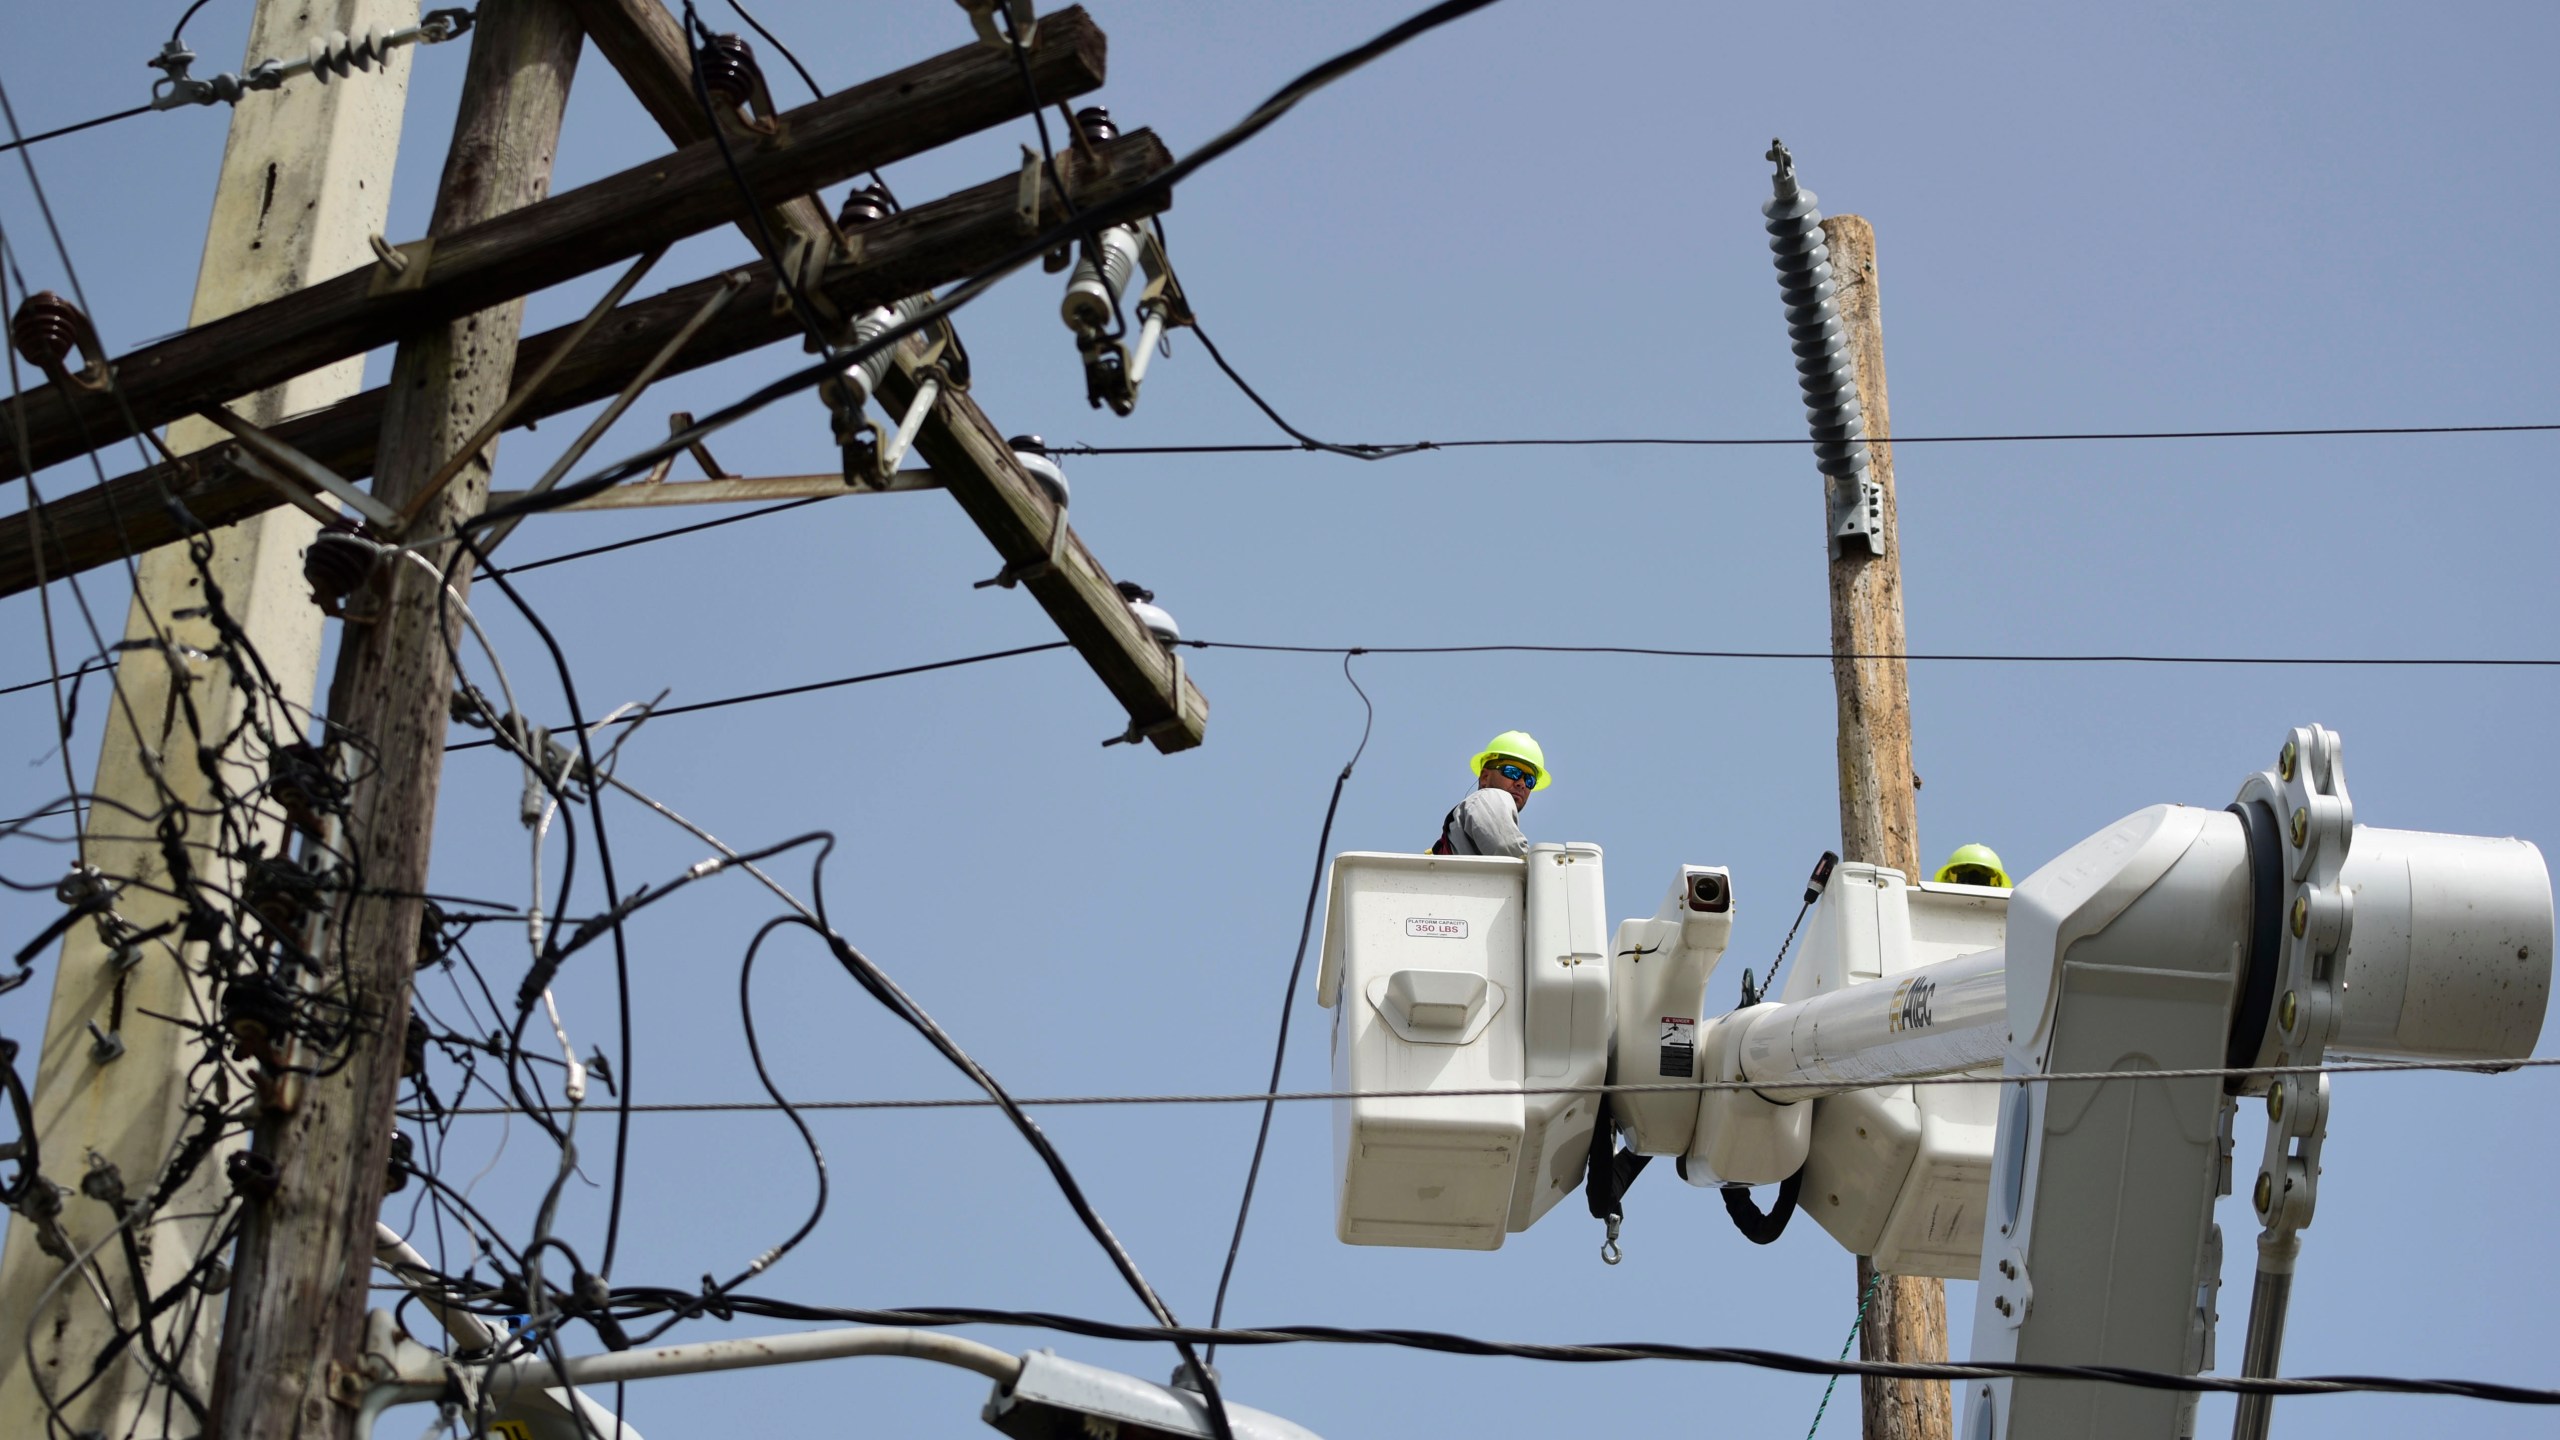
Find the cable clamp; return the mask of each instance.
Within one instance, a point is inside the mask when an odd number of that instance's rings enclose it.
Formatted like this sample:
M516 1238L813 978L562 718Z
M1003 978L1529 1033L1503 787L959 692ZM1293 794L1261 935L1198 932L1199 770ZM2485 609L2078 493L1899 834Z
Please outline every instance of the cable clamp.
M1121 744L1134 744L1186 728L1182 714L1181 694L1185 684L1184 662L1179 650L1167 647L1172 666L1166 697L1171 714L1169 718L1155 722L1143 724L1133 717L1128 727L1121 735L1103 740L1103 748Z
M1019 176L1016 209L1018 221L1023 234L1039 233L1043 191L1043 180L1040 156L1026 144L1022 149L1022 163Z
M1055 507L1049 541L1044 557L1035 561L1009 563L993 577L975 583L972 589L983 589L991 587L1014 588L1021 582L1042 579L1056 573L1063 555L1063 547L1069 530L1067 507L1062 502Z
M1037 21L1033 0L957 0L963 9L967 11L976 35L982 43L1004 45L1009 43L997 24L997 12L1001 7L1008 10L1021 46L1029 47L1036 39Z

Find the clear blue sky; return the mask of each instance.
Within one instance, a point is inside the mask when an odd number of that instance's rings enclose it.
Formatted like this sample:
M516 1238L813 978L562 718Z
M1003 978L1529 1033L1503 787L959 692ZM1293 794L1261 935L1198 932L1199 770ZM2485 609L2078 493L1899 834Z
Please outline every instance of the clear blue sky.
M1510 0L1356 74L1181 191L1170 221L1175 262L1221 348L1299 425L1335 439L1802 433L1760 214L1770 136L1783 135L1824 205L1877 226L1896 429L1911 434L2559 420L2555 12L2545 5L2156 7L1563 5ZM657 723L631 744L623 773L740 846L825 827L841 837L828 888L839 924L1020 1094L1236 1091L1261 1084L1327 788L1360 732L1361 708L1327 657L1190 654L1213 711L1206 748L1174 757L1097 745L1123 717L1070 652ZM2554 436L1905 447L1898 460L1910 642L1916 650L2553 657ZM1071 461L1077 527L1114 572L1152 586L1193 637L1314 644L1579 643L1816 650L1826 643L1819 483L1798 450L1457 452L1368 465L1326 456ZM2022 873L2126 812L2162 800L2220 806L2298 722L2342 731L2360 820L2555 841L2548 671L1937 665L1912 673L1924 849L1988 840ZM1775 948L1807 864L1836 839L1831 684L1824 664L1466 656L1358 660L1378 721L1334 832L1335 848L1420 849L1492 731L1536 731L1559 777L1526 816L1534 835L1604 844L1616 913L1645 913L1679 862L1733 865L1742 916L1712 1007ZM1850 1258L1811 1224L1760 1250L1666 1171L1637 1187L1620 1268L1573 1205L1495 1254L1347 1249L1332 1240L1329 1113L1299 1105L1280 1117L1229 1319L1428 1327L1534 1340L1657 1339L1835 1353L1855 1302ZM524 577L593 711L660 691L693 701L1053 638L1024 594L969 588L998 562L945 497L848 500ZM2285 1368L2549 1380L2548 1075L2338 1080L2321 1207L2306 1244ZM817 1304L977 1304L1140 1317L1017 1138L984 1112L821 1115L835 1198L819 1232L757 1288ZM1785 1437L1810 1422L1820 1381L1654 1363L1598 1370L1310 1347L1221 1355L1230 1394L1332 1435L1552 1433L1593 1423ZM112 348L183 325L225 117L151 115L39 148L37 160ZM1049 1110L1042 1120L1177 1313L1204 1322L1254 1130L1248 1107ZM1116 116L1187 150L1307 64L1381 29L1397 7L1098 2ZM641 1119L622 1282L682 1285L739 1266L798 1224L812 1193L808 1159L780 1117ZM1128 421L1086 409L1053 277L1023 275L965 314L980 400L1004 427L1094 444L1262 440L1269 428L1182 338ZM641 1099L755 1098L737 1013L739 955L771 904L727 880L660 906L636 932ZM644 1386L629 1413L644 1433L979 1435L980 1381L880 1360ZM806 944L783 940L757 968L759 1032L784 1086L804 1098L958 1095L964 1084ZM22 123L40 128L139 102L174 4L21 7L0 67ZM834 87L964 42L958 8L765 0L759 12ZM520 901L525 856L509 766L475 751L447 771L434 888ZM2335 1437L2546 1434L2546 1416L2470 1402L2349 1397L2286 1402L2280 1424ZM580 69L555 183L578 184L657 153L658 133L592 52ZM390 234L421 233L464 59L461 45L419 52ZM833 465L823 408L804 398L720 437L719 457L750 475ZM661 386L607 445L626 450L798 362L780 348ZM0 805L17 814L55 796L43 699L0 697ZM1010 172L1027 123L895 167L911 201ZM624 804L613 837L623 881L670 878L703 848ZM523 1229L550 1166L522 1125L475 1198ZM2237 1368L2254 1223L2228 1201L2222 1368ZM0 177L0 219L37 284L60 276L15 165ZM557 515L509 542L528 558L671 522ZM582 1048L612 1037L606 967L564 976L562 1004ZM0 681L42 673L37 607L0 601ZM517 684L559 709L538 645L482 590ZM1029 1334L988 1335L1162 1377L1169 1353ZM248 3L216 0L189 30L209 66L235 67ZM1301 993L1288 1083L1322 1084L1328 1016ZM688 281L748 252L726 231L678 248L648 286ZM577 424L506 440L500 484L533 477ZM599 277L535 299L531 324L560 323L599 292ZM502 1133L470 1120L448 1168L467 1179ZM8 999L0 1029L36 1032L42 984ZM598 1232L602 1192L572 1186L568 1233ZM524 956L492 928L478 952L511 985ZM5 895L8 934L49 912ZM121 616L117 583L96 573L90 603ZM1973 1286L1948 1295L1961 1350ZM1823 1433L1855 1431L1845 1389Z

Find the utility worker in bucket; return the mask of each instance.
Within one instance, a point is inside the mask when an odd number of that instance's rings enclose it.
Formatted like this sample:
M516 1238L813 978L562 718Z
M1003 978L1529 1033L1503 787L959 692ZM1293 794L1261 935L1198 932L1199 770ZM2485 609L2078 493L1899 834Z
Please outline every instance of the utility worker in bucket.
M1538 741L1523 731L1507 731L1495 737L1472 761L1477 787L1446 815L1441 836L1429 853L1441 855L1526 857L1529 845L1516 819L1534 790L1544 789L1551 782Z
M1952 852L1933 877L1938 882L2009 889L2012 883L1997 853L1988 846L1969 842Z

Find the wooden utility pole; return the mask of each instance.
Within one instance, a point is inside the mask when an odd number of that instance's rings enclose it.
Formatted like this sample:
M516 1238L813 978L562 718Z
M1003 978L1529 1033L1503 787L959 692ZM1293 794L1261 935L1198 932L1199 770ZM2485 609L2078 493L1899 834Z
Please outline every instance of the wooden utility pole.
M1843 858L1890 867L1920 879L1908 678L1892 456L1889 440L1870 438L1868 477L1882 493L1877 554L1855 545L1831 545L1829 596L1838 722L1837 750ZM1841 322L1855 366L1857 392L1867 437L1887 437L1890 429L1873 229L1862 217L1843 215L1821 220ZM1859 1295L1866 1298L1860 1343L1862 1358L1881 1361L1944 1361L1948 1353L1944 1283L1933 1277L1877 1276L1867 1256L1857 1263ZM1953 1432L1950 1389L1944 1382L1862 1381L1865 1440L1944 1440Z
M189 323L206 324L370 262L368 238L384 226L413 50L394 48L375 71L328 85L306 78L242 98L233 111ZM114 1167L136 1199L147 1193L192 1122L183 1109L201 1040L187 1028L138 1017L210 1012L195 944L184 955L150 945L130 969L119 968L95 925L79 923L62 944L32 1102L47 1184L78 1186L91 1155ZM171 1357L169 1378L200 1398L210 1392L221 1300L193 1294L151 1324L151 1344L128 1346L92 1381L90 1363L141 1308L130 1269L108 1244L91 1275L116 1302L110 1313L45 1245L40 1224L14 1221L0 1263L0 1435L48 1436L52 1396L69 1431L151 1439L196 1433L194 1416L149 1376L147 1348ZM198 854L215 858L222 828L208 818L209 785L193 751L231 731L250 703L222 664L194 664L181 683L168 652L152 644L122 657L108 704L84 847L87 860L124 884L115 913L139 931L178 915L152 818L172 804ZM201 652L220 645L209 619L177 617L203 604L208 573L277 687L264 720L291 736L314 685L323 626L299 571L315 522L290 509L209 536L203 568L182 544L142 556L126 637L147 642L158 631ZM398 30L415 22L417 0L260 0L250 25L245 62L301 55L316 36ZM180 1281L208 1241L208 1217L221 1207L225 1140L151 1216L137 1220L143 1278L156 1295ZM360 358L315 370L235 403L238 412L264 425L344 399L361 387ZM107 1204L73 1193L53 1223L74 1254L108 1240L118 1219ZM172 426L167 440L182 455L230 439L209 423L190 419ZM209 858L201 878L215 889L234 889L236 870ZM180 682L205 730L199 738L174 702ZM235 780L262 757L230 752L220 762ZM247 835L274 845L279 826L247 816ZM123 1047L103 1062L91 1022ZM166 512L138 494L131 511Z
M226 1440L320 1440L351 1435L364 1380L357 1366L388 1157L452 680L449 606L440 604L439 581L418 564L389 562L376 622L346 627L328 708L333 722L370 750L358 765L343 834L360 861L366 894L339 897L320 952L356 1025L339 1063L310 1078L291 1112L262 1116L255 1142L278 1176L273 1194L248 1204L215 1392L218 1434ZM559 0L483 0L430 232L441 237L540 200L547 193L563 111L582 40L577 24ZM383 425L374 495L394 508L405 506L505 398L521 319L521 300L425 328L399 344ZM435 535L481 509L489 478L485 451L420 516L416 534ZM467 592L471 567L448 545L424 553L458 593Z

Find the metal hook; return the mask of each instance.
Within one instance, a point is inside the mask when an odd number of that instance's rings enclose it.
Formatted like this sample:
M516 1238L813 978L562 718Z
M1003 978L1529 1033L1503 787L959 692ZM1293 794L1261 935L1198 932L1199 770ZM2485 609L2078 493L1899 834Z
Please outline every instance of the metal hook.
M1616 1212L1606 1217L1606 1235L1600 1254L1605 1264L1613 1266L1620 1264L1623 1257L1618 1241L1623 1217Z

